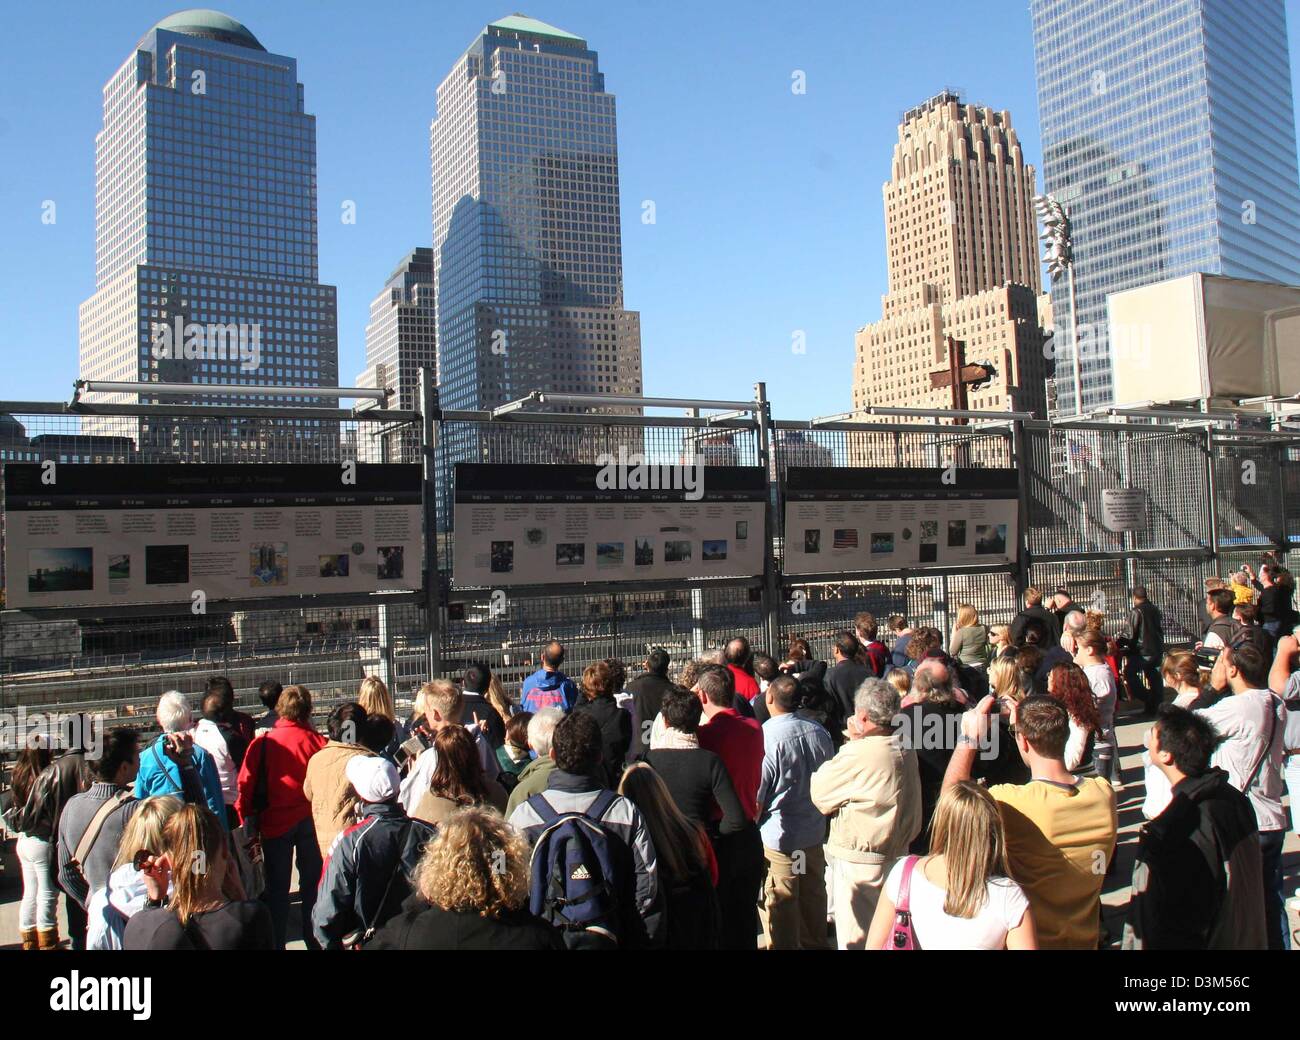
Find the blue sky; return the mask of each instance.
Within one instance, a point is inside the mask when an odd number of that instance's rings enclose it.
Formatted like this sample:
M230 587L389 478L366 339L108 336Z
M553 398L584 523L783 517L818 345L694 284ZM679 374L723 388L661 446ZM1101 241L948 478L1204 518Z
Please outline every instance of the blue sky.
M1009 110L1030 162L1041 159L1028 0L791 3L774 0L716 3L548 0L523 6L522 12L588 38L618 103L624 243L625 305L642 313L645 390L648 395L748 399L755 380L766 380L777 416L802 419L849 408L854 330L877 317L886 283L881 198L900 112L946 87L959 87L967 99ZM321 280L338 286L340 381L349 386L362 367L367 304L406 251L431 241L428 133L437 83L486 23L513 12L506 4L441 0L437 3L234 0L217 8L247 24L269 50L297 57L309 112L317 116ZM67 399L77 373L77 306L94 291L94 138L102 119L102 86L146 30L181 4L117 0L8 7L11 46L0 69L0 291L2 399ZM1288 3L1294 76L1300 12ZM57 223L41 223L42 202L57 202ZM356 224L339 220L344 200L356 202ZM643 201L655 201L656 224L641 223ZM806 94L790 90L795 69L806 74ZM796 330L806 336L806 354L791 350Z

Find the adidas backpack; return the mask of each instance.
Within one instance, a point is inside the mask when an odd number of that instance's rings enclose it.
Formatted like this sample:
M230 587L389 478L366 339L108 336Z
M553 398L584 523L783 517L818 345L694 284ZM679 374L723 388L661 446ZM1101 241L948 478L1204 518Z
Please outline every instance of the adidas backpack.
M623 942L623 900L629 890L626 861L622 840L608 831L601 821L618 796L611 790L602 790L585 812L558 813L541 793L530 797L527 802L540 815L545 828L534 845L530 868L530 913L562 930L568 948L616 948Z

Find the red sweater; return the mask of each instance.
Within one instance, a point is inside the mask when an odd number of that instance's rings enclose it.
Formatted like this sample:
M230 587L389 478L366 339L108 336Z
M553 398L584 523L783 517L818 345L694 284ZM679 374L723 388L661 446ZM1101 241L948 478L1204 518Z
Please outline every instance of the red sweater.
M235 808L242 825L251 815L258 815L258 828L263 837L274 838L282 836L311 814L311 804L302 792L308 761L327 741L308 725L279 718L273 727L253 741L246 754L239 775L239 791ZM254 808L264 755L266 759L265 808L258 814Z
M751 703L760 692L757 680L742 669L733 665L726 665L733 675L735 692L736 696L742 696Z
M761 727L756 719L743 717L732 707L716 712L698 731L699 743L701 747L718 755L731 779L742 808L752 822L757 818L757 792L759 787L764 753L764 742Z

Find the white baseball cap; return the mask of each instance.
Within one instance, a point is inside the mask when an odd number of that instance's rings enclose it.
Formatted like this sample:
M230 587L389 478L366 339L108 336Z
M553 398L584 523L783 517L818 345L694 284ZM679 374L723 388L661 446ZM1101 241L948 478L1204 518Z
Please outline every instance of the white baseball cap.
M345 775L361 799L367 802L387 802L397 797L400 786L400 779L396 767L388 760L380 756L362 755L354 755L346 762Z

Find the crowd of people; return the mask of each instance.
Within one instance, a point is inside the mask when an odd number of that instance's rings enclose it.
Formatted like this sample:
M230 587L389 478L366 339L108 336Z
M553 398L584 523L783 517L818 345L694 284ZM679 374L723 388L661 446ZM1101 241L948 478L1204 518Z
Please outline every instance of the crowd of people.
M951 632L861 612L842 631L792 639L780 654L756 652L742 635L703 657L673 662L665 649L651 648L634 678L619 660L594 661L570 678L562 644L550 642L514 704L487 663L423 683L402 718L385 683L372 676L316 730L310 690L263 682L260 718L237 711L231 682L214 676L196 701L170 690L157 703L158 736L144 744L135 729L112 728L95 757L78 748L27 747L14 768L8 825L17 832L25 885L19 925L24 949L58 949L56 901L62 891L74 949L282 949L289 939L295 873L301 938L310 949L633 948L702 949L1092 949L1105 940L1100 893L1114 867L1121 782L1115 709L1131 699L1146 717L1141 830L1121 944L1127 948L1282 948L1289 945L1281 851L1300 793L1300 659L1288 572L1272 563L1207 587L1205 634L1191 649L1166 652L1161 613L1140 587L1121 625L1075 603L1068 592L1030 590L1010 624L985 626L972 605L959 605Z

